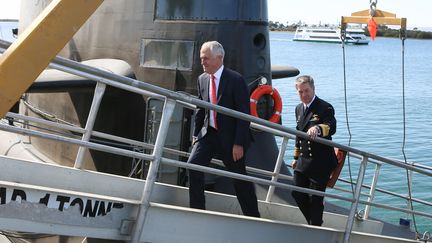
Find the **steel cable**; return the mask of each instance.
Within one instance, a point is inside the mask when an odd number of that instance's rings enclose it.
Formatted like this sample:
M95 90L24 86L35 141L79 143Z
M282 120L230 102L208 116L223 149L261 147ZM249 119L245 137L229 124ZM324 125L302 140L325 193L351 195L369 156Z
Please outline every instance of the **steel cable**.
M400 30L401 48L401 55L402 75L401 80L402 78L402 99L403 121L403 131L402 152L404 159L405 164L409 164L408 163L405 151L406 139L406 116L405 93L405 47L406 31L402 29ZM411 186L412 182L412 179L409 174L409 170L406 170L408 194L408 203L411 210L415 210L414 209L412 198L412 190ZM417 227L415 216L416 215L412 214L412 218L415 231L417 235L417 238L420 239L419 234Z
M349 135L348 146L350 146L351 142L352 136L349 124L348 112L347 97L347 92L346 71L346 67L345 46L346 32L345 28L341 28L341 40L343 56L343 70L344 90L344 99L345 113L347 129ZM348 165L350 181L352 193L354 196L354 185L352 177L352 173L350 160L350 156L349 155L347 156L348 160Z

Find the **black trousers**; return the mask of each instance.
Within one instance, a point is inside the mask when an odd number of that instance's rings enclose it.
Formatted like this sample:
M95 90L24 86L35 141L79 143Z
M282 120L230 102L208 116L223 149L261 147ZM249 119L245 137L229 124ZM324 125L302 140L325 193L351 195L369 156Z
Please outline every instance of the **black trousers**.
M188 163L205 166L208 166L211 160L215 155L219 155L228 171L241 174L246 175L245 162L244 157L237 161L233 161L232 155L232 151L223 151L221 142L216 130L210 128L207 134L194 145L190 158L189 158ZM246 181L234 179L234 186L236 195L244 215L256 217L261 217L258 210L257 199L253 183ZM190 184L189 188L190 208L205 209L204 182L204 173L199 171L189 170L189 176Z
M322 217L323 217L324 203L324 198L321 196L313 195L301 192L296 191L292 191L292 195L294 198L299 208L305 217L308 224L313 225L321 226L323 222ZM326 185L321 185L316 183L302 173L294 170L294 185L301 187L308 188L325 192L326 188Z

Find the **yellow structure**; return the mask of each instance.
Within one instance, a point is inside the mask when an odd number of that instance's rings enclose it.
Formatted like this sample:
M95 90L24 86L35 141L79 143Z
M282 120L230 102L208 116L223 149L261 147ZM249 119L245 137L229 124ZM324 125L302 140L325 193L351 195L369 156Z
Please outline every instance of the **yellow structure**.
M3 117L9 110L19 99L24 92L30 87L32 83L48 65L49 63L66 44L101 4L104 0L53 0L34 21L5 52L0 58L0 117Z
M399 25L402 30L405 30L407 21L406 18L398 18L397 19L396 14L380 10L376 10L374 16L372 17L378 25ZM364 11L360 11L352 13L351 16L342 16L341 23L341 27L342 29L346 29L346 25L350 23L367 24L371 17L369 13L369 10L362 10Z

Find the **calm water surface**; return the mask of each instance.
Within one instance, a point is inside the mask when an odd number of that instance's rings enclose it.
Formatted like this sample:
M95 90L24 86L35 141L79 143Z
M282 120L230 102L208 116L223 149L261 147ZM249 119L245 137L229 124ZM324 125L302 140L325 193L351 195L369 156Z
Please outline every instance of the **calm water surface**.
M404 158L402 150L404 133L403 86L405 91L405 120L406 136L404 150L408 161L418 163L432 167L432 40L415 40L409 39L405 41L405 81L403 85L402 78L402 41L395 38L378 38L364 46L345 45L345 50L347 102L345 103L344 87L343 50L341 44L292 42L293 33L281 32L270 32L270 38L272 65L289 65L297 67L301 74L308 74L314 76L317 96L326 100L334 106L338 123L337 133L333 138L336 143L348 145L349 141L348 126L351 132L351 146L380 156L403 160ZM294 109L299 100L294 87L294 78L286 78L273 81L273 85L279 90L283 99L283 125L295 128ZM383 164L377 187L404 195L408 194L406 170ZM422 175L413 173L413 196L432 203L432 179ZM400 218L410 217L403 213L390 213L374 207L370 216L384 218L398 225ZM401 207L407 205L405 200L392 198L379 192L376 196L377 202ZM346 163L340 177L350 179L349 168L351 168L353 180L357 178L359 160L351 159L350 164ZM432 231L432 221L428 218L416 217L417 228L422 231ZM374 166L369 164L365 183L370 184ZM431 207L427 208L419 204L414 204L414 208L432 214ZM291 140L285 160L291 162L293 142ZM351 190L350 186L339 184L337 185ZM346 103L348 112L344 111ZM348 115L348 125L346 115Z

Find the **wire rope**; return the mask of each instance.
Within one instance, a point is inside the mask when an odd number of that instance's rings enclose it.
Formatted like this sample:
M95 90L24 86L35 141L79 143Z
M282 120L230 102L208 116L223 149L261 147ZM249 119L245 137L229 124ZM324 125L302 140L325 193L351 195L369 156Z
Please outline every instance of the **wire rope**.
M401 75L402 83L402 101L403 123L403 135L402 148L401 148L405 164L408 164L407 157L405 152L406 138L406 113L405 90L405 47L406 31L401 29L400 31L401 47L401 61L402 71ZM414 208L412 198L412 187L411 189L412 182L412 178L409 173L410 173L408 169L406 169L407 182L408 194L408 205L413 212ZM415 215L411 213L415 231L417 235L417 238L419 238L419 234L416 222Z
M369 15L373 17L375 16L376 12L376 10L377 0L370 0L370 4Z
M406 139L406 116L405 93L405 46L406 32L401 29L400 36L402 43L401 51L402 61L402 91L403 125L403 131L402 152L404 159L404 161L407 165L408 163L405 151ZM349 136L348 145L349 146L351 145L352 135L350 130L348 112L347 92L346 69L346 65L345 40L346 31L342 28L341 33L342 48L343 56L343 69L344 89L345 109L346 123ZM412 198L412 187L411 189L412 178L410 177L408 169L406 170L408 193L408 205L413 212L414 208ZM412 218L415 232L416 232L416 237L420 240L420 235L417 226L415 216L416 215L412 214ZM349 173L351 184L353 194L354 192L351 168L350 158L348 155L348 161Z
M345 114L347 129L349 137L348 142L348 146L352 145L351 144L352 136L349 123L347 99L347 93L346 64L345 43L346 35L346 31L343 27L341 30L341 40L343 56L343 71L344 91L344 98ZM348 165L351 188L351 191L354 196L354 182L353 184L350 156L347 156L348 160Z

